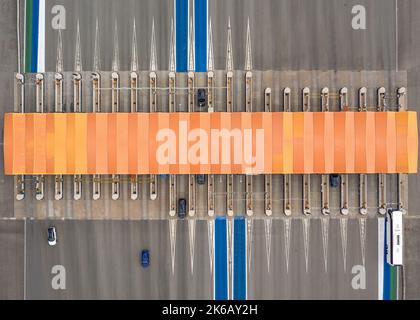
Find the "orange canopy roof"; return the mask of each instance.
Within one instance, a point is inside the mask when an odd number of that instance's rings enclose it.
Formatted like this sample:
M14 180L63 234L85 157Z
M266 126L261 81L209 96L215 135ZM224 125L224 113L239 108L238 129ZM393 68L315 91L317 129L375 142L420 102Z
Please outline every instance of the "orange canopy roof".
M247 174L272 173L276 174L329 173L417 173L418 147L417 118L416 112L335 112L251 113L238 112L234 113L65 113L25 114L9 113L5 115L4 134L4 151L5 175L26 174L205 174Z

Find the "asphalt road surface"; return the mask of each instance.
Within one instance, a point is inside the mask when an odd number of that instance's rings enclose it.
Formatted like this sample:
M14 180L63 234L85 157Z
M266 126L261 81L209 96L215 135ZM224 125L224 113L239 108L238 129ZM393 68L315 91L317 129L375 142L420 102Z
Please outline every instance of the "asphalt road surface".
M206 299L212 299L212 285L208 249L208 242L205 236L200 238L195 247L195 262L193 272L191 274L188 242L187 221L178 221L176 256L174 273L172 275L168 220L152 221L35 221L27 221L27 299ZM65 290L54 290L51 283L54 276L51 271L56 264L65 267ZM55 247L50 247L46 240L46 230L49 225L56 226L58 243ZM144 249L150 250L150 265L147 269L140 266L139 252ZM197 226L197 234L207 235L206 221L198 221Z
M225 69L227 30L228 17L231 17L235 69L244 69L247 18L250 17L251 36L253 47L254 68L260 70L397 70L396 35L396 21L395 0L338 0L334 1L326 0L313 1L309 0L262 0L257 2L253 0L211 0L209 4L209 16L212 20L215 64L215 69ZM132 27L134 17L136 21L140 69L145 70L149 69L150 44L152 20L155 20L158 62L159 69L168 70L170 23L174 11L171 1L124 0L116 2L111 0L79 0L71 2L46 0L46 13L51 12L51 7L56 4L64 4L67 12L66 28L63 32L63 39L65 55L65 70L73 70L77 20L80 24L84 70L91 70L93 63L95 20L99 20L101 44L101 69L111 70L114 39L114 24L117 19L121 70L128 70L130 65ZM55 71L57 32L47 25L46 34L46 71ZM351 12L353 6L358 4L366 7L367 30L353 30L351 23L353 16ZM399 23L403 25L408 23L401 18Z
M207 231L206 221L197 221L197 234L203 235L196 244L193 273L191 273L188 240L187 223L179 221L177 227L177 243L174 273L172 275L168 221L34 221L26 221L26 248L27 254L26 299L212 299L212 278L209 261ZM248 274L248 298L256 299L374 299L377 291L377 230L376 220L369 219L367 226L366 251L366 290L354 290L351 284L354 266L364 265L359 241L349 241L347 249L346 269L344 269L344 262L339 234L339 219L330 219L330 236L327 254L327 269L325 269L321 235L321 224L319 219L311 219L308 255L308 271L306 271L304 256L298 253L304 252L301 220L294 219L291 226L290 258L288 270L286 266L284 228L281 220L273 220L271 259L267 260L265 238L264 220L255 220L254 225L251 268ZM63 266L65 270L65 288L56 290L52 288L54 266ZM58 243L55 247L49 246L46 240L46 229L52 225L56 226ZM149 249L151 254L151 264L149 268L140 267L138 253L144 249ZM357 220L351 219L348 226L350 239L358 239L359 231Z
M254 221L253 250L253 258L251 264L251 271L248 276L248 290L250 299L376 299L378 284L377 270L378 266L377 253L377 222L373 219L367 220L366 247L366 258L365 262L366 274L366 290L355 290L351 283L358 266L363 265L363 261L359 236L359 228L357 219L348 220L348 242L345 268L340 237L339 219L330 219L330 233L327 252L327 266L326 270L322 244L321 219L311 219L309 230L308 265L307 271L304 251L302 219L294 219L291 224L289 263L287 271L285 245L284 247L285 235L283 225L280 220L273 220L272 229L272 241L270 269L267 265L267 257L264 220L258 220Z
M0 299L22 299L24 292L24 263L25 259L24 244L24 221L0 221Z

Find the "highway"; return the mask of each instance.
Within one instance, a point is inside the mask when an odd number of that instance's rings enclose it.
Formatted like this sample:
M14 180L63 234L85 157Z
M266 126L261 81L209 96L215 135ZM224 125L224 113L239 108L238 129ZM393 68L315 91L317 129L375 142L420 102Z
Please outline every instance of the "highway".
M318 1L304 0L293 1L287 0L263 0L257 4L252 0L214 0L209 2L209 16L212 20L214 49L215 69L225 69L227 17L231 16L234 54L234 69L243 69L245 56L246 24L249 15L253 48L253 66L257 70L396 70L396 27L395 0L363 0L356 3L365 6L369 32L353 30L351 26L353 1L341 0L336 1L322 0ZM139 70L147 70L149 66L151 28L155 18L158 68L167 71L169 60L169 40L170 22L173 15L173 7L165 0L150 1L144 0L123 0L116 3L111 0L79 0L65 5L67 14L66 29L63 33L64 50L67 54L64 59L64 70L73 70L76 33L66 30L76 30L77 21L80 22L83 65L83 69L88 70L92 68L93 62L95 27L95 19L98 18L101 41L101 69L111 70L112 56L104 52L113 52L113 43L114 23L117 18L118 27L121 70L128 70L130 63L131 35L134 17L136 19L139 58ZM55 71L57 31L46 27L46 47L51 49L46 51L46 70ZM46 0L46 11L59 2L52 0ZM402 4L402 10L410 6ZM402 18L399 23L406 23ZM289 13L294 12L293 17Z
M340 236L339 219L330 219L330 234L327 253L328 257L327 272L325 268L324 255L322 244L321 219L311 219L309 230L308 263L307 272L304 252L303 231L301 219L294 219L291 224L289 261L287 266L284 225L278 220L273 220L271 256L269 270L267 266L267 259L264 222L260 220L254 221L254 241L252 248L254 255L251 266L251 270L248 275L248 285L249 299L374 299L377 289L377 260L375 253L377 249L377 224L375 220L369 219L367 225L366 252L367 252L365 264L366 270L366 290L354 290L352 286L353 270L354 266L363 265L359 236L359 230L357 220L351 219L348 224L348 243L346 251L346 269L344 269L344 262Z
M187 225L185 221L178 223L176 255L174 275L171 270L170 248L168 220L155 221L28 221L27 228L27 299L206 299L212 299L212 287L207 240L196 243L194 274L190 270ZM54 290L51 285L52 276L51 269L56 265L64 266L66 274L66 290ZM49 247L45 237L46 228L50 225L56 226L58 243L56 247ZM144 249L150 249L150 265L147 269L140 266L138 253ZM200 220L197 224L197 233L207 235L206 223Z
M197 221L197 233L202 235L196 245L193 275L190 270L187 223L178 221L176 253L174 275L171 270L169 231L168 221L27 221L26 249L27 253L27 274L26 295L27 299L211 299L213 287L208 250L206 221ZM269 271L267 264L264 224L262 220L255 220L252 250L253 257L248 277L248 299L374 299L377 288L377 257L374 253L376 248L377 226L375 220L368 220L366 248L368 254L365 261L367 276L366 290L353 290L351 285L352 267L363 264L359 241L349 241L347 249L346 272L344 268L339 233L339 220L332 218L330 226L331 236L327 253L329 258L326 272L324 263L323 250L318 244L322 243L320 219L311 219L308 271L306 273L304 256L296 253L303 251L301 222L297 219L292 222L291 229L289 265L287 270L285 255L284 227L281 220L273 220L272 251ZM66 290L53 290L51 284L54 275L50 270L57 265L64 266L66 274ZM58 243L56 247L48 246L45 233L49 225L56 225ZM151 265L146 270L139 265L138 252L146 248L151 251ZM357 239L359 233L357 220L350 220L348 227L349 239Z
M13 179L0 174L0 217L30 217L67 220L26 220L26 235L23 221L0 221L0 253L5 252L7 259L0 259L0 289L0 298L59 299L211 299L213 295L210 267L207 222L206 193L202 186L198 191L195 239L194 274L190 273L189 231L186 220L177 223L175 274L171 273L171 252L168 220L168 196L169 188L164 177L159 177L158 201L150 201L146 177L141 177L140 193L138 202L129 201L128 183L124 183L120 200L110 200L110 184L103 188L104 197L95 202L91 201L91 183L84 183L82 201L72 201L72 177L64 184L65 196L61 202L54 201L52 178L47 181L46 201L36 202L31 191L23 202L14 201ZM420 110L414 103L420 99L420 40L416 32L420 19L420 6L415 0L399 1L396 15L396 0L351 1L275 0L210 0L208 9L212 22L216 86L224 86L222 75L226 65L227 20L231 18L234 70L244 70L247 18L250 22L254 76L254 107L263 109L262 100L265 87L273 88L273 111L282 111L282 88L289 86L292 90L292 111L302 110L299 91L308 85L314 95L311 99L312 112L321 110L319 93L325 85L335 92L344 85L350 89L350 105L357 106L357 89L363 85L368 87L369 106L375 105L376 90L380 85L392 89L401 86L407 86L409 109ZM327 273L325 267L321 222L321 176L312 175L311 199L313 211L308 233L309 245L306 259L302 217L302 176L294 176L292 180L292 218L288 272L286 266L283 202L283 176L273 176L273 213L270 247L270 272L267 268L267 239L264 224L263 177L254 177L255 206L251 252L251 268L248 272L248 299L378 299L377 189L375 176L368 176L368 214L365 245L366 290L353 290L350 284L352 278L351 267L362 264L359 219L358 176L348 176L350 185L346 269L344 273L339 221L340 199L339 189L330 188L331 219L329 226ZM53 5L64 4L67 12L66 28L63 32L64 71L73 71L77 20L81 31L82 70L89 71L93 69L96 17L99 24L101 70L111 71L114 46L114 22L118 23L119 70L130 70L133 20L136 19L139 62L139 70L149 70L152 20L155 24L158 70L169 70L170 24L175 11L167 0L147 1L78 0L71 2L46 0L46 12L50 12ZM420 266L418 251L419 225L420 203L416 192L420 184L420 174L409 177L409 216L406 220L407 298L419 298L417 270ZM11 111L13 103L13 88L10 74L16 70L12 57L15 53L14 0L5 0L0 15L0 27L11 32L2 34L1 65L2 92L6 98L0 101L1 112ZM55 71L58 32L46 25L45 71ZM226 176L215 176L215 215L226 215ZM245 215L245 176L234 176L234 215ZM57 264L65 265L67 275L67 289L61 291L51 289L51 267ZM352 30L352 7L357 4L365 5L367 14L367 30ZM244 80L238 76L235 80L235 111L244 110ZM59 242L56 248L49 248L44 236L49 223L57 225ZM150 248L152 256L151 269L144 270L139 266L137 254L144 247ZM396 205L397 181L395 176L388 176L388 201ZM181 175L178 179L178 197L188 198L188 178ZM216 92L216 111L225 111L225 93ZM178 111L187 110L186 97L181 95L177 101ZM129 109L128 94L122 93L121 104L123 109ZM330 102L332 110L339 110L338 99L334 95ZM90 101L91 95L87 82L83 91L85 101ZM147 111L148 97L141 97L140 110ZM179 75L177 86L186 87L186 75ZM162 111L167 109L167 97L159 96ZM157 75L161 85L166 85L166 71ZM128 85L128 73L121 71L122 85ZM103 97L103 105L109 105L110 95L108 91ZM197 74L197 84L205 85L206 79ZM53 100L47 100L46 107L53 111ZM146 79L148 72L140 71L141 79ZM90 72L82 75L88 79Z

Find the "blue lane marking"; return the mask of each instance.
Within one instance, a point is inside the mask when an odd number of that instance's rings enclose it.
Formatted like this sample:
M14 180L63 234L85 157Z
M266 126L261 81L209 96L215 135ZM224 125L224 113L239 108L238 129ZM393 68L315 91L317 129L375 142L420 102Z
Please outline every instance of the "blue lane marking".
M176 72L187 72L188 54L188 0L175 0L176 14Z
M234 221L234 259L233 292L233 300L246 300L246 244L245 219L242 217L237 217Z
M226 219L223 217L217 217L215 221L215 291L215 300L228 300L228 291L227 258L227 238Z
M195 62L196 72L207 72L207 0L195 0L195 6L194 4L195 14Z
M387 233L386 221L385 219L384 230L384 255L383 259L384 259L383 286L383 300L390 300L390 266L387 262L386 253Z
M37 72L38 70L38 43L39 21L39 0L33 0L32 24L32 38L31 59L31 72Z

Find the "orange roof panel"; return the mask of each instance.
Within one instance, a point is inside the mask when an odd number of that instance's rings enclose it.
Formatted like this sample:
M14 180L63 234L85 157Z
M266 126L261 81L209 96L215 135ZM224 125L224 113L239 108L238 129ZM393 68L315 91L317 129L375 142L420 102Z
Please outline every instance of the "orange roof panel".
M250 113L233 113L46 113L31 114L9 113L5 115L4 132L4 151L5 175L97 174L271 174L352 173L417 173L418 145L417 112L318 112Z

